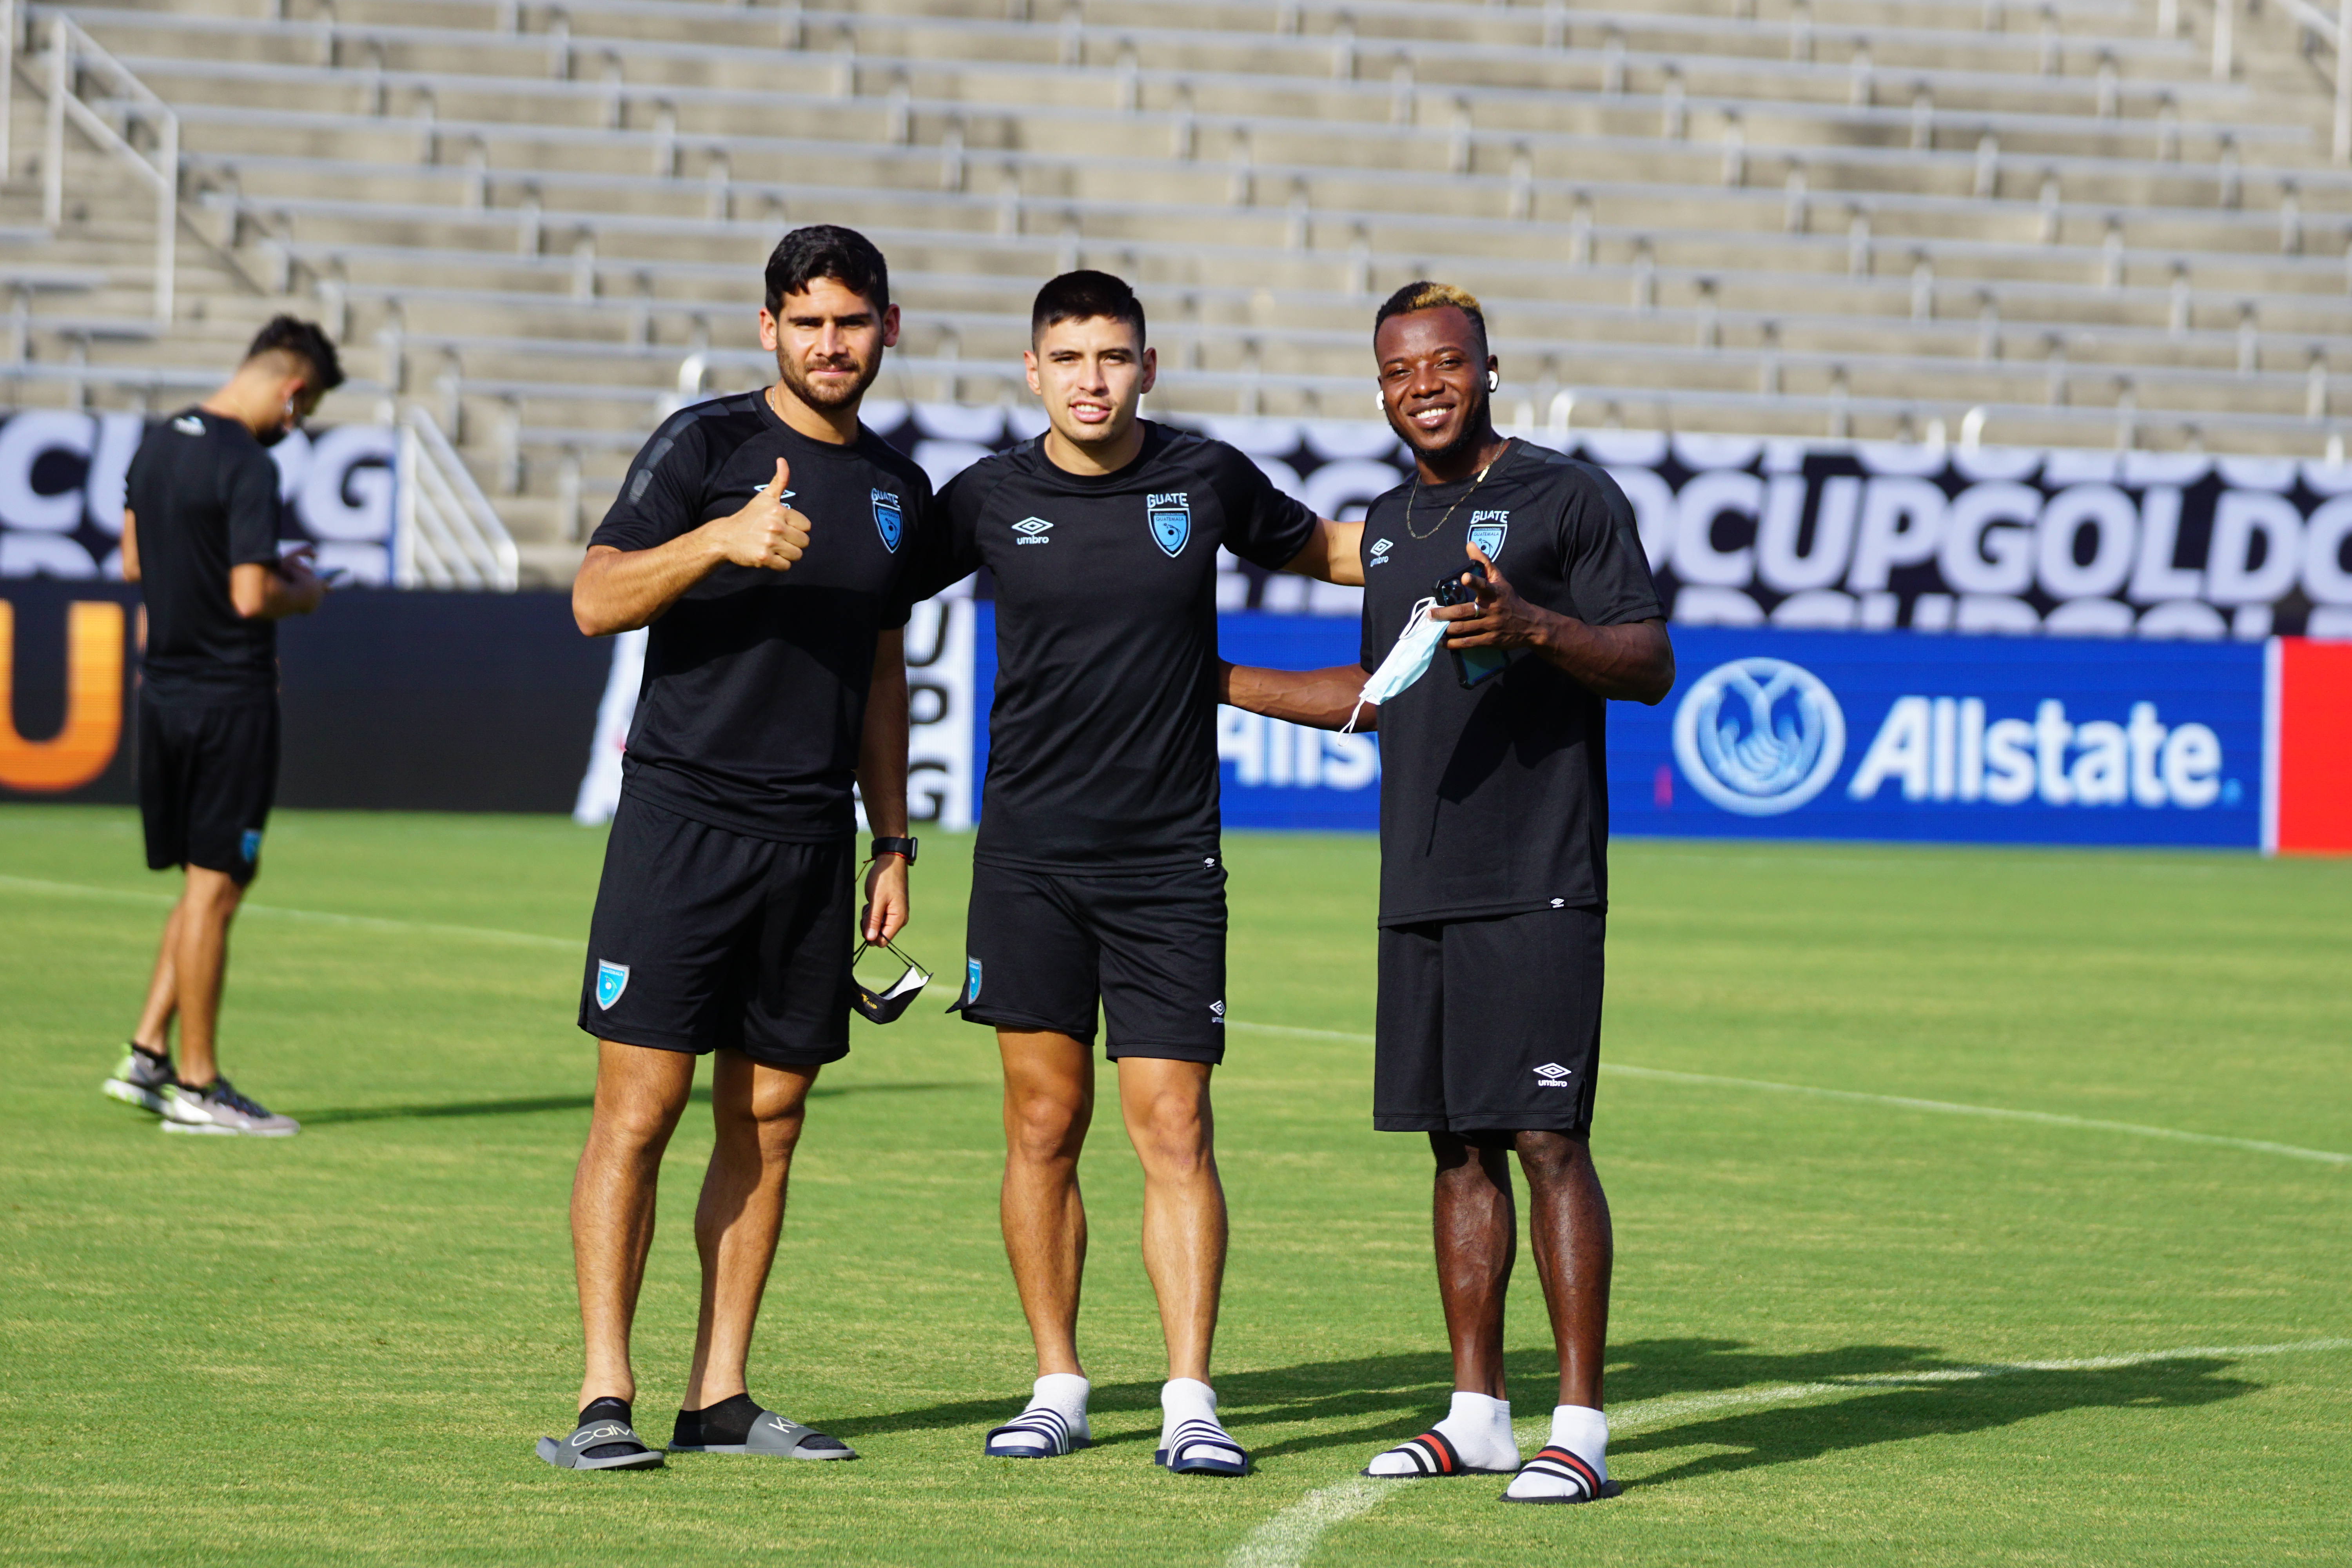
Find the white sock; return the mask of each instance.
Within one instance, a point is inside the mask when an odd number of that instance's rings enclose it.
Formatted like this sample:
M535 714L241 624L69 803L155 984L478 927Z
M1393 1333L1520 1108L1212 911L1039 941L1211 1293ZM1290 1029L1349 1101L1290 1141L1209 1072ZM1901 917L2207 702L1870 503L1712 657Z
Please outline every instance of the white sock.
M1605 1456L1608 1423L1602 1412L1590 1407L1561 1405L1555 1407L1548 1446L1563 1448L1591 1468L1605 1486L1607 1479ZM1586 1492L1583 1480L1570 1477L1559 1461L1537 1459L1507 1487L1505 1496L1515 1500L1576 1500Z
M1520 1456L1511 1429L1509 1403L1474 1393L1454 1392L1448 1415L1433 1426L1454 1447L1465 1469L1504 1471L1516 1470ZM1376 1457L1367 1469L1374 1476L1411 1477L1428 1473L1405 1454L1393 1450Z
M1054 1410L1065 1419L1076 1438L1091 1439L1087 1413L1091 1383L1081 1374L1046 1374L1035 1380L1031 1399L1024 1409L1043 1407ZM1042 1440L1016 1433L999 1440L1006 1445L1043 1450L1046 1446Z
M1605 1415L1596 1408L1564 1405L1555 1407L1549 1443L1565 1448L1590 1465L1604 1482L1608 1478L1606 1460L1608 1424Z
M1160 1446L1163 1449L1169 1447L1175 1428L1181 1422L1195 1419L1216 1423L1216 1394L1211 1386L1198 1380L1179 1378L1170 1380L1164 1384L1161 1398L1163 1420Z

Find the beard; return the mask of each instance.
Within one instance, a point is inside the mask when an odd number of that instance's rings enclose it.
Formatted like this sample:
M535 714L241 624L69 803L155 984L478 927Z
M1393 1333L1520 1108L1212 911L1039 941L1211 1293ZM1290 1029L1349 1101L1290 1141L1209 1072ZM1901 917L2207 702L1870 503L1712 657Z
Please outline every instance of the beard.
M855 406L879 374L880 363L878 353L874 362L862 367L855 382L845 388L823 388L812 383L804 364L789 360L780 353L777 361L780 378L803 403L814 408L829 410Z
M1405 421L1391 414L1388 421L1410 450L1435 464L1443 465L1473 455L1483 444L1490 424L1491 396L1481 383L1475 388L1468 402L1464 405L1463 415L1455 436L1441 448L1424 451L1413 439L1417 432Z

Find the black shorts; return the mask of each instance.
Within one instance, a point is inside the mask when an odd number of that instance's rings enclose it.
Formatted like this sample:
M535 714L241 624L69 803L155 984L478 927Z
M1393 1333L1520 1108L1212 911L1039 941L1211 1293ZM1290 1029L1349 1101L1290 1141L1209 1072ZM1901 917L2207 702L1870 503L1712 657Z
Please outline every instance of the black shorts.
M1225 871L1219 858L1204 857L1202 864L1175 869L1105 875L1034 871L976 862L969 909L965 990L956 1005L971 1020L1009 1029L1058 1032L1090 1044L1096 1037L1097 1004L1107 1026L1106 1055L1215 1062L1223 1060L1224 1024Z
M143 696L137 706L137 780L149 867L154 870L186 865L227 874L240 888L254 879L279 768L280 717L275 697L223 706L160 705Z
M808 1067L839 1059L847 1054L854 923L855 842L787 843L746 837L646 805L625 791L612 825L593 921L578 1026L597 1038L697 1055L724 1047L773 1066Z
M1534 1131L1584 1134L1591 1123L1601 1010L1605 917L1594 909L1571 908L1434 923L1383 927L1379 933L1374 1122L1380 1131L1475 1132Z

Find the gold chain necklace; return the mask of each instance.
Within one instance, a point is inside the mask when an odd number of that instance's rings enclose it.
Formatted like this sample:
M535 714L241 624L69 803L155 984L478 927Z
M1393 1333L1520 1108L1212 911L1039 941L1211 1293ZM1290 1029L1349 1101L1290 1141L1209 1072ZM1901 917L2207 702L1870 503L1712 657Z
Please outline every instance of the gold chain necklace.
M1504 450L1479 469L1471 486L1449 506L1438 523L1427 534L1413 531L1412 520L1413 506L1421 488L1421 482L1416 472L1412 490L1409 494L1404 525L1410 537L1417 541L1424 540L1443 531L1454 512L1463 502L1474 495L1493 466L1508 449L1507 442Z

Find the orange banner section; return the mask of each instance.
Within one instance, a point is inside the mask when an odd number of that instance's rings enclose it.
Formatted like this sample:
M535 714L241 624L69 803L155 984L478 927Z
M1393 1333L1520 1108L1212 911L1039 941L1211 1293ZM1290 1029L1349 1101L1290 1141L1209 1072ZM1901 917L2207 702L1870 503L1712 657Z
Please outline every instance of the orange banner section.
M123 706L125 616L120 603L79 601L69 606L68 627L68 698L64 723L54 738L28 742L17 731L15 721L15 607L0 600L0 785L26 792L62 792L84 785L105 773L120 744Z
M2278 706L2277 849L2286 853L2352 853L2352 643L2285 638L2280 644Z

